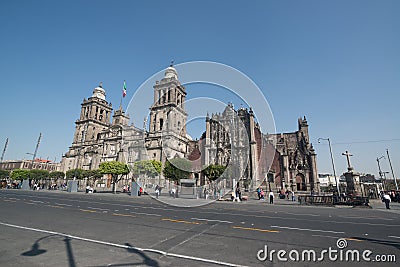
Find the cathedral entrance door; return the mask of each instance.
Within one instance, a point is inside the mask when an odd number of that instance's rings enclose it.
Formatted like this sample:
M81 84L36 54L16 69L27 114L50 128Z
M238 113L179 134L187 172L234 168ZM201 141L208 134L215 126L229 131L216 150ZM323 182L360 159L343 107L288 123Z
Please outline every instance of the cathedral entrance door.
M296 179L297 191L307 191L307 189L304 175L300 173L299 172L296 176Z

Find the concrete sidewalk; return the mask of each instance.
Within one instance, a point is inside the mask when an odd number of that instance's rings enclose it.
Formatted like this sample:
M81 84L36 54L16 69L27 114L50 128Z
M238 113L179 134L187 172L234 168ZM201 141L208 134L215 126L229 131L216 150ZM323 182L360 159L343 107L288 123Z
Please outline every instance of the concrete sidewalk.
M371 199L369 204L373 209L389 211L400 211L400 203L396 202L391 202L390 205L390 210L387 210L384 202L383 202L379 199Z

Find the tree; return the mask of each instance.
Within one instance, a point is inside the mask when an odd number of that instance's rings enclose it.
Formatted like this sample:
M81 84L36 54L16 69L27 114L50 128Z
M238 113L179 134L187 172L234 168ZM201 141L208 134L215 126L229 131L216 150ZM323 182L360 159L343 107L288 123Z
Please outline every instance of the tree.
M97 169L93 170L83 170L82 173L82 178L86 178L90 180L93 180L93 184L94 184L96 180L103 177L103 175L100 170L101 169Z
M66 172L66 177L67 179L71 179L75 178L77 179L81 179L82 177L83 170L81 169L71 169Z
M2 180L7 179L10 175L10 171L6 170L0 170L0 179Z
M127 165L127 164L121 162L115 161L111 161L109 162L102 162L99 167L101 173L111 175L113 188L112 189L112 190L115 195L116 191L116 183L120 181L122 179L122 175L125 175L129 173L129 169Z
M49 174L49 178L58 180L59 179L63 179L65 177L65 173L60 171L54 171L50 173Z
M11 179L16 180L21 180L28 179L29 177L29 170L21 169L15 169L11 172L10 177Z
M162 162L157 160L151 160L151 163L156 172L155 174L154 172L154 176L160 175L162 171Z
M45 170L38 170L34 169L29 171L29 175L31 179L40 180L48 178L49 174L49 171Z
M181 158L176 158L166 161L165 164L163 171L165 177L170 180L177 181L179 182L180 179L187 179L191 171L191 162L185 159Z
M153 177L155 177L161 173L162 165L161 161L155 160L146 160L142 161L139 161L134 163L134 164L131 168L132 171L135 176L139 176L141 174L155 178Z
M208 178L210 182L212 182L216 180L222 176L226 169L226 166L214 164L211 164L202 170L202 173Z

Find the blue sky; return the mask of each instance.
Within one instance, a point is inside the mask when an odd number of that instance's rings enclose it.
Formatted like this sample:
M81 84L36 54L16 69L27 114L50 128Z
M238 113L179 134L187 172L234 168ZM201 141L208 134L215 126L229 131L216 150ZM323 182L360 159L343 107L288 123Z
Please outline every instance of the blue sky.
M43 134L38 156L58 161L72 143L75 121L79 116L82 99L91 96L93 88L102 80L108 98L115 106L119 104L123 79L127 81L129 97L150 76L168 66L172 58L177 63L198 60L214 61L229 65L245 73L261 88L272 110L278 132L296 131L298 117L306 115L310 126L310 136L318 154L318 172L331 172L328 144L317 144L317 137L330 137L338 173L345 172L346 159L340 154L346 150L353 152L352 162L357 171L377 174L376 158L390 151L395 172L400 175L400 106L398 102L400 98L400 31L400 1L166 1L10 1L0 1L0 109L2 116L0 135L1 151L8 136L9 144L5 159L31 158L25 152L33 152L39 133ZM198 86L188 87L188 96L197 94L192 90L200 90ZM384 171L390 171L386 160L382 162Z

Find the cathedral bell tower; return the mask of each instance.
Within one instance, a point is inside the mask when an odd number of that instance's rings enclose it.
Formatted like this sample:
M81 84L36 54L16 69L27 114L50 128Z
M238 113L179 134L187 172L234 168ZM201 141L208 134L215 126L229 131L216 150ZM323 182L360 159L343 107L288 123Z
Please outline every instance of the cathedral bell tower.
M75 122L76 126L73 142L72 146L78 146L91 143L96 142L99 133L103 130L110 126L110 117L112 109L112 105L106 101L106 95L105 91L102 87L102 82L100 85L93 90L93 94L89 99L84 99L81 105L81 109L80 118Z
M188 140L186 129L187 114L185 110L186 88L179 83L178 74L172 64L165 70L164 78L159 81L153 86L154 90L154 102L150 109L150 118L148 138L146 140L147 149L149 158L158 160L165 162L166 158L180 157L181 158L186 157Z

